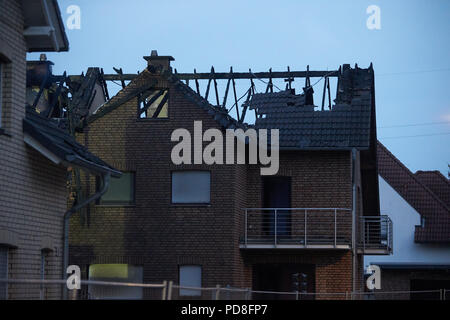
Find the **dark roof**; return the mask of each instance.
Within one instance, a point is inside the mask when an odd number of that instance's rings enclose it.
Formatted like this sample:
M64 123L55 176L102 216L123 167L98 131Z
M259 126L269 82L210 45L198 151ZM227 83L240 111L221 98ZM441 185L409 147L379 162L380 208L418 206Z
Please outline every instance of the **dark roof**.
M370 148L371 134L376 134L372 124L371 118L375 107L373 101L373 68L364 69L356 68L354 69L346 68L339 77L338 94L334 105L331 110L323 111L315 110L316 106L304 104L309 100L306 94L295 95L289 90L273 93L267 93L255 94L249 103L251 109L255 109L258 115L255 125L256 129L280 129L280 148L307 149L347 149L356 148L361 150Z
M162 73L156 76L147 69L145 69L134 78L130 83L96 111L93 115L88 118L87 124L91 123L97 119L117 108L141 93L154 87L159 87L162 85L157 82L163 80L172 83L176 89L183 93L186 98L207 112L224 128L231 128L233 129L237 127L245 128L248 125L238 123L234 118L229 115L226 109L211 105L206 99L199 95L191 88L183 82L174 74L168 71Z
M23 121L23 131L32 137L53 154L63 161L86 168L93 171L103 173L109 172L116 177L120 177L121 173L87 150L87 148L80 144L71 136L69 134L58 127L57 122L39 115L32 107L26 107L26 116Z
M382 269L397 269L406 270L404 269L411 270L449 270L450 268L450 264L444 264L436 263L438 264L420 263L404 263L400 262L396 263L382 262L376 262L372 263L369 263L378 266Z
M449 207L450 207L450 181L439 171L416 171L415 176L425 185Z
M378 171L381 177L391 186L423 217L425 217L425 227L416 226L415 233L415 242L450 242L450 209L442 200L402 163L384 146L378 141Z

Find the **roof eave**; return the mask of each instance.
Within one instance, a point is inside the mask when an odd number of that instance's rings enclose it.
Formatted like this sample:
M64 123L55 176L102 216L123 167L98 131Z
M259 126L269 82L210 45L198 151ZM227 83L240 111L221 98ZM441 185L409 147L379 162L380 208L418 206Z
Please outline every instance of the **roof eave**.
M39 1L27 0L22 0L22 11L24 18L24 29L23 33L27 46L27 52L41 52L45 51L50 52L60 52L69 50L69 44L58 4L56 0L43 0Z

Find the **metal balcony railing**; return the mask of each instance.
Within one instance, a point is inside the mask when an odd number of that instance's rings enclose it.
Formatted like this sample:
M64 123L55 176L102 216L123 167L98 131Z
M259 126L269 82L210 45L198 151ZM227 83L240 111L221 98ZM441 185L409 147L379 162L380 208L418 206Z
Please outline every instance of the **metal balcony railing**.
M360 217L360 226L359 230L360 234L359 239L358 248L367 254L390 254L393 250L393 227L392 220L386 215L379 216L364 216Z
M246 208L245 213L244 233L241 243L241 248L311 248L318 247L327 248L349 248L351 241L352 218L350 209L336 208Z
M245 213L244 230L240 245L241 248L300 248L348 249L352 247L352 209L338 208L246 208ZM358 225L356 225L356 244L359 251L364 254L390 254L392 250L393 236L391 219L385 215L380 216L360 216Z

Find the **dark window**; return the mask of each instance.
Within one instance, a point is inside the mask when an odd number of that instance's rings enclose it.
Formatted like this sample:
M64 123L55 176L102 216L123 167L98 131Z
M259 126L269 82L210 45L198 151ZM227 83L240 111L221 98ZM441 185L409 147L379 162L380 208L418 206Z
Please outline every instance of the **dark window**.
M210 171L174 171L172 174L172 203L210 204Z
M98 204L111 205L129 205L134 204L135 200L135 172L124 172L120 178L111 178L108 190L106 192L101 198ZM100 187L99 183L97 183L97 189L101 188Z
M168 89L156 89L147 91L143 94L141 96L139 100L139 106L138 117L142 119L151 118L168 118L168 104L169 94Z
M197 265L180 265L179 268L179 281L180 287L179 294L181 296L201 296L201 290L197 289L186 289L182 287L200 288L202 284L202 270L201 266Z
M0 129L2 126L2 111L3 103L3 89L2 91L3 83L3 73L4 67L2 63L0 61Z
M47 254L46 250L41 250L41 269L40 278L41 280L45 280L46 279L47 265ZM46 294L47 291L45 286L42 283L40 286L40 298L41 300L45 300L47 295Z
M8 248L3 246L0 246L0 278L5 279L9 278L8 277ZM4 282L0 284L0 300L4 300L7 299L8 293L7 295L8 284Z

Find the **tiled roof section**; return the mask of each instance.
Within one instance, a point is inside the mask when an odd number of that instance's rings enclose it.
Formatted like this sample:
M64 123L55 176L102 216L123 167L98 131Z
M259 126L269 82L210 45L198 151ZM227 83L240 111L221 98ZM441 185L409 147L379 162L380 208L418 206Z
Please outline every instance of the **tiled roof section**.
M371 124L372 107L373 68L363 69L355 69L346 69L341 77L336 104L328 111L314 111L315 106L302 104L305 100L305 94L295 95L288 91L284 91L276 93L256 94L250 103L251 107L257 110L259 116L254 126L258 129L280 129L280 148L307 149L348 149L355 148L363 150L370 148Z
M385 147L378 141L378 170L381 177L385 180L414 208L425 218L425 227L416 226L415 237L415 242L450 242L450 211L447 205L442 201L426 186Z
M306 111L304 110L313 111L315 107L311 105L307 105L307 97L305 93L296 95L289 90L270 93L258 93L253 95L249 103L249 109L256 109L259 114L267 114L278 113L288 106L291 106L295 108L304 108L301 110ZM312 95L312 92L309 93ZM311 91L313 91L311 87Z
M82 166L87 166L94 171L105 172L109 172L114 176L120 176L121 173L87 150L84 146L80 144L71 136L65 131L59 128L57 122L40 115L30 107L26 107L26 116L23 121L23 131L31 136L35 139L42 145L59 158L67 162Z
M450 208L450 181L439 171L416 171L415 176L425 185L437 196Z

